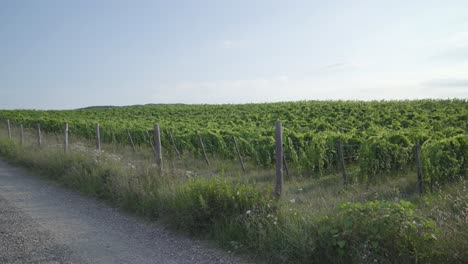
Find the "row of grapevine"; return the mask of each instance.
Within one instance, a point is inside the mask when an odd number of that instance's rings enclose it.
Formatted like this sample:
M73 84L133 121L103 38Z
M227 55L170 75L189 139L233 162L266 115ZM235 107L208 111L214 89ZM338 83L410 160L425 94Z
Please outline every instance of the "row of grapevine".
M296 102L264 104L228 105L166 105L104 108L59 111L11 110L0 110L0 118L9 120L31 127L40 122L43 131L60 133L65 122L69 123L71 133L75 136L91 139L94 137L94 127L97 122L101 125L101 141L108 143L129 144L128 129L136 145L147 145L153 124L157 122L161 127L163 147L170 149L169 134L173 136L177 148L183 153L187 152L202 155L199 147L198 134L202 137L208 154L226 159L236 159L233 137L237 139L242 155L260 166L267 167L272 166L274 159L274 143L273 124L277 121L282 121L284 129L286 160L298 175L321 175L335 168L337 164L337 141L340 140L344 147L344 158L347 165L359 168L362 180L373 180L379 175L404 170L412 166L412 146L419 145L426 149L440 141L467 136L468 105L466 100L421 100L415 101L365 102L350 101L346 102ZM424 151L423 156L435 159L434 152ZM436 146L444 149L442 142ZM434 169L429 169L428 173L433 173Z
M461 177L466 177L468 173L468 135L459 135L457 136L440 140L429 140L423 145L422 156L423 165L426 177L425 176L425 181L432 189L432 185L436 182L438 183L451 182L457 180Z
M374 181L380 174L399 173L414 168L413 151L413 145L422 143L424 167L428 179L439 182L450 181L457 177L466 176L468 164L468 136L463 134L448 138L442 139L426 135L389 131L381 131L377 135L364 139L355 134L345 134L328 132L299 134L285 130L285 144L286 160L298 175L322 175L331 168L335 168L338 164L337 149L337 140L346 146L344 154L346 164L359 167L359 181ZM208 153L224 159L233 159L237 157L234 151L234 136L237 140L243 157L249 158L260 166L267 167L274 165L274 140L273 135L266 135L253 141L246 138L221 131L209 131L205 133L190 133L180 134L175 131L162 129L162 144L164 148L171 149L170 133L173 137L177 148L182 153L189 152L200 158L202 154L199 146L198 135L202 137ZM129 144L128 134L120 128L104 127L101 131L101 138L104 142ZM69 129L75 135L90 139L95 137L94 125L70 124ZM136 130L128 129L133 141L139 144L147 144L152 134L151 131ZM49 123L41 124L42 129L48 132L58 133L63 128L62 124Z

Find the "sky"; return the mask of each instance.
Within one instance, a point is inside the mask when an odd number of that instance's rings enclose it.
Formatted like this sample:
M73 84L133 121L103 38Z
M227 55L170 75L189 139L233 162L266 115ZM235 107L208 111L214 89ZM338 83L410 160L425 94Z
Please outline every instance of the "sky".
M342 1L208 0L178 1L83 0L77 1L47 0L0 0L0 109L70 109L98 105L125 105L159 103L215 104L315 100L390 100L436 98L457 98L468 99L468 1L401 1L355 0Z

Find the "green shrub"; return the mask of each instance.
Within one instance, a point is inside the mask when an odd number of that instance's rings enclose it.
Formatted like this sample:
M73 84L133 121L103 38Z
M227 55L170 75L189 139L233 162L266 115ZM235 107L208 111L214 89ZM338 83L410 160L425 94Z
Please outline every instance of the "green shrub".
M434 243L437 238L437 230L433 221L418 215L414 211L414 205L405 201L398 202L378 201L362 203L345 203L341 205L339 212L336 216L323 219L319 233L319 242L321 251L330 262L341 263L414 263L431 258Z
M174 205L170 208L175 219L178 219L178 226L191 231L202 232L208 230L213 224L221 222L222 223L236 219L246 214L250 214L267 208L268 203L271 199L271 194L263 194L257 187L237 182L233 183L229 180L218 177L214 177L209 179L199 178L191 180L178 188L175 195L174 201Z

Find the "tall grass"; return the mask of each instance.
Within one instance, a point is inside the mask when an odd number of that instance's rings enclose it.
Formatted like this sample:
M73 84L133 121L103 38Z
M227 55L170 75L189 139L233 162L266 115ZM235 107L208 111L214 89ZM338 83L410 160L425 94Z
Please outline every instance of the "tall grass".
M96 152L84 144L76 143L65 156L57 138L55 145L50 138L49 145L38 148L31 145L21 146L9 140L0 139L0 155L11 161L39 172L43 175L84 193L104 199L118 206L145 216L158 219L179 230L216 241L228 250L248 254L258 261L265 261L269 263L464 263L468 258L467 248L468 220L468 199L465 180L443 187L438 192L420 197L415 194L415 177L386 177L373 184L352 183L347 189L336 183L341 181L339 175L329 174L320 178L300 177L288 177L286 181L283 197L278 201L271 196L271 171L249 167L249 174L241 175L236 163L215 159L209 169L199 160L185 156L183 160L168 160L163 175L159 175L152 161L151 152L145 149L137 152L117 146L104 146L105 152Z

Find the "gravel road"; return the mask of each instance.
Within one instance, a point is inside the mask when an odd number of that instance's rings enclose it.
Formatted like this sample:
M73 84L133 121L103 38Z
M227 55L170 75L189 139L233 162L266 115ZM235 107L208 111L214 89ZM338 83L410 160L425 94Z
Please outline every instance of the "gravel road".
M84 196L41 178L26 170L11 165L0 159L0 263L51 263L134 263L139 264L154 263L246 263L246 261L229 255L225 252L215 248L202 241L194 240L172 232L157 223L148 221L129 215L98 200Z

